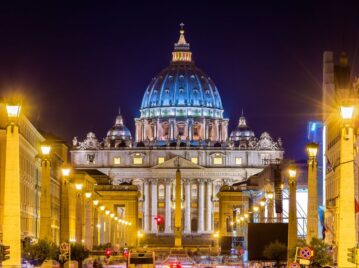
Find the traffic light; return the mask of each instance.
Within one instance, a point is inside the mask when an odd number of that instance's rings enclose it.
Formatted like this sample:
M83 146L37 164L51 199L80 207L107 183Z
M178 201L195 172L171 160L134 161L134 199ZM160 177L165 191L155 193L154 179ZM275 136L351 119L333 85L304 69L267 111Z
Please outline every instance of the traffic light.
M0 244L0 261L4 261L10 259L10 246L8 246Z
M157 216L154 218L157 224L157 225L161 225L163 223L163 219L162 216Z
M347 256L347 258L348 256L347 261L355 264L356 262L356 247L352 247L354 248L348 248Z
M128 248L124 248L123 255L126 259L128 259L129 253Z
M112 252L111 253L111 249L107 248L105 251L105 254L108 259L110 257Z

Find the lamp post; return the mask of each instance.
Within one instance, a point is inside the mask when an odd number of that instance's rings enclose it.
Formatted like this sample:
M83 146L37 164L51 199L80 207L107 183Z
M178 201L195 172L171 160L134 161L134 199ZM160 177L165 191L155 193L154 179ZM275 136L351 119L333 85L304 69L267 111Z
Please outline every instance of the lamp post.
M67 167L63 167L61 170L62 177L61 186L61 208L60 227L61 225L60 234L60 241L63 242L67 242L69 243L70 236L70 232L69 211L69 178L71 170L71 169Z
M259 203L260 204L259 213L259 222L261 223L265 223L265 207L266 203L265 199L261 199Z
M5 261L4 266L21 266L21 229L20 186L20 151L19 128L17 123L20 115L21 107L20 105L6 105L6 109L9 121L9 123L6 128L5 164L4 191L3 227L3 244L10 246L10 259Z
M288 169L288 173L289 195L289 209L288 230L288 248L289 250L294 248L297 242L297 218L296 197L296 168L294 165L290 165Z
M267 194L266 192L267 204L268 218L267 222L272 223L274 222L274 196L273 192L268 192Z
M50 157L51 147L45 144L41 146L42 157L41 155L41 189L40 212L40 238L47 240L52 240L51 221L51 181L50 176L51 166Z
M98 227L100 223L99 224L98 212L99 200L95 199L94 201L93 199L93 205L94 209L93 214L94 220L93 237L93 245L96 245L96 247L99 243L98 234L99 233L98 230L99 229Z
M256 205L255 204L252 208L253 212L253 222L259 222L258 215L259 207Z
M85 192L85 197L86 201L85 206L85 236L84 241L85 239L85 244L86 248L91 249L92 249L93 243L93 232L94 228L93 224L94 216L92 212L92 206L93 202L91 202L92 193L90 192Z
M354 193L354 131L352 119L353 119L354 107L352 106L342 106L341 109L342 125L340 137L340 163L335 172L339 172L339 195L337 232L337 257L338 267L355 267L355 265L347 261L347 250L355 246L356 244L355 220Z
M318 238L318 208L317 177L317 160L316 158L318 150L318 143L308 143L306 147L308 158L307 167L308 165L308 194L307 217L307 233L306 238L308 245L313 237Z

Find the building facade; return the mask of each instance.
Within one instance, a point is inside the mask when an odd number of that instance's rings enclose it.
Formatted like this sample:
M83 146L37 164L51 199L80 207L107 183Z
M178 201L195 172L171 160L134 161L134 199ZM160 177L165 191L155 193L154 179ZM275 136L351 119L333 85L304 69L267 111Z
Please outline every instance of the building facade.
M135 136L133 136L125 125L122 115L118 114L113 125L103 140L98 139L94 133L89 132L84 140L74 137L71 153L71 160L75 170L95 170L106 176L108 179L96 182L109 190L126 185L136 185L139 191L137 225L148 235L164 235L173 236L174 225L175 171L181 169L182 181L183 230L186 235L208 234L219 228L218 201L217 194L221 186L241 182L263 170L271 162L281 160L284 154L281 139L275 140L265 131L258 138L248 126L244 114L240 117L238 125L232 132L227 131L229 119L224 117L224 111L219 91L213 80L194 64L189 44L184 37L184 29L180 29L179 41L175 44L170 65L164 69L151 81L144 94L140 109L140 117L135 119ZM114 193L111 207L118 207L116 200ZM120 217L120 212L116 212L116 217ZM162 218L160 222L155 219ZM132 211L124 211L125 214Z

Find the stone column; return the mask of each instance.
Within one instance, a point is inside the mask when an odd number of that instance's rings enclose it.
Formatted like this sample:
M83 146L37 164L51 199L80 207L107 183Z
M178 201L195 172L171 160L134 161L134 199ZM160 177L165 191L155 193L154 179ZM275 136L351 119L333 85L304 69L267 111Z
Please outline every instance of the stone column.
M200 233L204 232L204 202L205 196L204 198L205 188L205 184L204 186L205 181L203 179L199 179L198 182L199 187L198 204L198 233Z
M207 182L206 200L206 230L207 232L211 232L212 230L212 182L213 181L209 180Z
M188 119L188 134L189 140L193 140L193 119Z
M309 157L308 162L308 193L307 216L307 234L306 238L308 245L313 237L318 238L318 204L317 181L317 164L316 157Z
M158 229L156 220L154 219L157 215L157 181L156 179L152 179L151 182L151 232L154 233L158 233Z
M88 249L92 249L93 243L93 226L92 209L91 200L86 200L85 209L85 245Z
M100 218L100 244L104 244L105 242L105 224L104 215L105 214L101 213Z
M201 138L202 140L206 140L206 134L207 136L206 132L207 130L206 119L203 119L203 121L201 125L201 133L202 131Z
M170 233L172 231L171 220L172 219L171 214L171 180L169 179L166 180L165 197L165 231L166 233Z
M184 232L186 233L190 233L191 231L191 192L190 185L191 187L190 180L191 179L184 179L184 183L185 201L185 207L184 226Z
M296 178L294 177L295 178L290 178L288 179L289 189L289 207L288 228L288 249L292 248L296 245L297 241L297 218L296 197Z
M152 139L157 139L158 135L157 131L158 133L157 126L157 120L156 118L153 122L153 135Z
M151 217L149 204L150 198L149 186L149 182L146 178L144 181L144 193L143 212L143 216L144 228L144 232L149 232L150 230L150 219Z
M169 119L169 138L170 140L174 140L175 139L174 134L175 134L174 131L175 133L174 123L174 119L170 118L172 119Z
M62 178L61 191L61 207L60 234L60 242L69 242L70 234L69 228L70 224L69 215L69 185L68 178L67 178L63 176Z
M98 213L98 207L94 207L94 210L93 214L94 220L93 237L93 245L96 245L96 247L99 243L98 236L99 230L98 226L99 222Z

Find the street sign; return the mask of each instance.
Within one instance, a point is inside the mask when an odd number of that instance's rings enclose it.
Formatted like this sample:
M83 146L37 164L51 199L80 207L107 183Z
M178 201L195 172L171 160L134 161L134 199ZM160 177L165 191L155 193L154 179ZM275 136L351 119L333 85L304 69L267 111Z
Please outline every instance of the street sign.
M300 257L303 259L308 260L313 256L313 252L312 249L311 249L308 247L303 247L305 248L301 248L300 251Z
M290 264L289 268L300 268L300 264L299 264L295 262L294 262Z
M303 259L299 259L299 263L302 265L310 265L310 260Z

